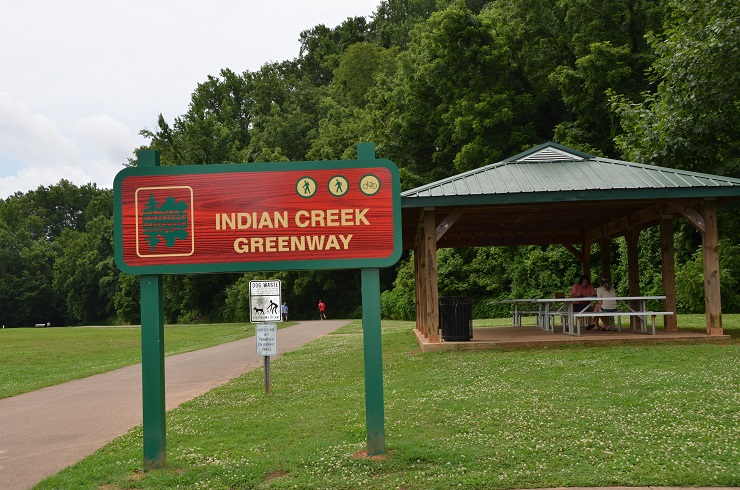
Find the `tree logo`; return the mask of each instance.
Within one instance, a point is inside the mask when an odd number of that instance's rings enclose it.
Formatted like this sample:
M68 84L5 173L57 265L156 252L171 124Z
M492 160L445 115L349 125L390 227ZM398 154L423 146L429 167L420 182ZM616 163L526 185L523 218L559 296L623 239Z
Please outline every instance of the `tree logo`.
M137 221L137 253L140 257L153 256L174 256L191 255L194 251L194 247L192 215L192 189L188 187L172 187L168 188L139 188L136 193L137 208L139 217Z

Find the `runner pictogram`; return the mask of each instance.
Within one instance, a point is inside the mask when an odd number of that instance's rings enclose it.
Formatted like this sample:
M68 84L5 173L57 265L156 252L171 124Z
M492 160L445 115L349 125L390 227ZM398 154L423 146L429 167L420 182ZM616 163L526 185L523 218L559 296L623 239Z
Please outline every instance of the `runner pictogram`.
M305 198L309 198L316 194L317 189L317 185L314 179L310 177L301 177L296 184L296 191L298 195Z

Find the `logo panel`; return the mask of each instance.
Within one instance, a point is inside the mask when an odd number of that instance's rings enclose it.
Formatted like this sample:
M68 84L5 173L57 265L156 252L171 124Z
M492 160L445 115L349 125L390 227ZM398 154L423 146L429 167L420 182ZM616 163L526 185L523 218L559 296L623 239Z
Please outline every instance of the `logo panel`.
M162 257L191 256L195 251L195 224L193 218L193 189L189 186L172 186L168 187L144 187L136 189L135 197L136 223L136 252L139 257Z

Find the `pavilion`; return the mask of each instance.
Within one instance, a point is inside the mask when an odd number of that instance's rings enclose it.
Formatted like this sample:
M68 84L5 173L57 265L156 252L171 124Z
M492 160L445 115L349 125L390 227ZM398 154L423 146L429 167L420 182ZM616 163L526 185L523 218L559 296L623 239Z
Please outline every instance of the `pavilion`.
M437 273L437 249L447 247L466 247L561 244L577 258L584 274L589 274L592 243L600 243L602 271L609 275L609 241L624 235L627 244L629 296L639 296L638 240L641 230L655 226L660 226L662 277L666 311L676 311L673 223L675 219L687 219L702 235L707 334L711 336L723 336L718 248L717 208L740 198L740 180L725 177L596 157L552 142L548 142L497 163L492 164L401 193L404 250L414 250L416 290L416 332L430 343L441 343L439 320ZM678 328L675 315L665 317L665 331L674 331Z

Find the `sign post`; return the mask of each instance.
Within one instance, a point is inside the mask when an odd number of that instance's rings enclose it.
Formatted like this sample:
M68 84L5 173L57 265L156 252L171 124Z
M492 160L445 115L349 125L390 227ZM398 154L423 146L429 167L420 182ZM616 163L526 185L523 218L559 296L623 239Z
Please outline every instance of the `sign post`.
M158 274L142 274L140 278L142 355L142 390L144 449L144 465L146 469L163 468L166 464L166 423L164 351L164 321L162 276ZM154 151L142 151L138 153L139 165L145 169L159 166L159 153Z
M270 393L270 356L276 356L278 352L277 347L277 324L273 323L261 323L256 325L256 330L255 335L257 356L264 356L265 393Z
M385 454L384 405L382 365L382 349L379 268L362 268L361 275L362 313L365 384L367 447L368 457ZM365 159L375 159L375 148L373 143L358 144L358 158Z
M368 455L385 453L380 319L379 268L395 265L401 254L400 179L398 168L391 161L375 158L374 143L360 143L357 160L174 166L158 166L158 152L139 151L139 166L127 168L118 173L114 182L114 240L116 265L125 273L141 275L141 282L144 461L147 469L165 466L165 427L162 274L173 274L297 270L362 269L363 325ZM281 321L279 283L277 295L264 294L262 304L250 304L250 318L260 322ZM269 377L269 355L265 355L266 373Z

